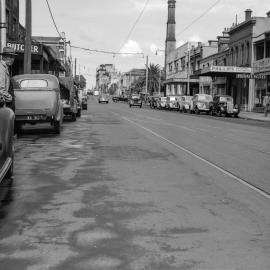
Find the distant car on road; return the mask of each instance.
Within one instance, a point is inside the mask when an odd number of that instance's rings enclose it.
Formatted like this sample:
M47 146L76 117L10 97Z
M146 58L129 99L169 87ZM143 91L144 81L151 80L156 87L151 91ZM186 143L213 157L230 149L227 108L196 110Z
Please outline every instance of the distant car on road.
M179 111L182 112L187 112L189 110L190 106L190 101L191 103L192 96L181 96L179 97L177 102L178 102L177 106Z
M109 96L106 94L102 94L100 95L99 95L98 99L98 103L107 103L108 105L109 101Z
M190 107L189 112L192 113L200 114L200 112L205 112L208 114L209 114L213 99L211 95L205 94L195 94L192 98L190 103Z
M54 129L56 133L60 133L63 117L63 106L60 97L60 89L59 82L56 76L47 74L26 74L12 77L12 84L14 89L15 99L15 125L18 132L20 132L21 127L26 124L30 124L34 125L38 123L49 123Z
M12 177L13 173L13 166L14 148L13 144L14 126L14 122L15 116L13 111L5 106L5 101L0 95L0 184L4 178L8 178Z
M223 116L221 115L230 116L238 117L239 111L240 113L239 107L238 105L234 105L234 102L232 97L227 95L218 95L213 98L213 100L212 105L210 109L210 114L212 115Z
M129 103L129 107L136 106L140 106L138 107L142 108L142 100L139 94L133 94L130 96Z

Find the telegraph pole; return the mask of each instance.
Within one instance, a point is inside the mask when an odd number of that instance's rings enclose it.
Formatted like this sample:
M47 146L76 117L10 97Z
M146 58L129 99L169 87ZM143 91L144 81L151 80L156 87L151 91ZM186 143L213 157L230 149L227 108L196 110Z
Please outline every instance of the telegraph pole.
M0 51L1 53L3 49L6 45L6 34L7 30L6 17L6 0L0 0Z
M27 74L31 74L31 54L32 36L32 5L31 1L33 0L26 0L26 15L25 22L26 33L24 51L24 73Z
M148 56L146 56L146 95L148 92Z

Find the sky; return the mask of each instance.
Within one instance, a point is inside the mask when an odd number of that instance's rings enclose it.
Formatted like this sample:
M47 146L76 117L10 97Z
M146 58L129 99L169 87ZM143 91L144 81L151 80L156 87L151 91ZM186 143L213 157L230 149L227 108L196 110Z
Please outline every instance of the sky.
M87 79L87 89L95 85L95 76L97 67L101 64L114 64L119 71L126 72L133 68L144 68L146 63L146 55L149 59L149 63L157 64L164 66L164 52L166 34L167 12L167 0L149 0L143 14L130 35L131 30L143 9L147 0L54 0L48 0L59 32L65 32L66 38L72 45L88 49L93 49L116 52L144 53L142 55L118 55L114 56L109 54L93 53L84 50L71 48L70 52L73 59L77 59L78 66L77 71ZM252 16L265 17L270 8L266 0L220 0L176 0L176 38L178 47L186 41L204 42L215 39L221 33L225 27L231 27L236 20L240 23L244 20L246 8L253 11ZM46 0L32 0L32 36L59 36L50 15ZM25 0L20 0L20 21L23 26L25 22ZM215 6L203 16L202 15L213 5ZM189 26L195 20L196 22Z

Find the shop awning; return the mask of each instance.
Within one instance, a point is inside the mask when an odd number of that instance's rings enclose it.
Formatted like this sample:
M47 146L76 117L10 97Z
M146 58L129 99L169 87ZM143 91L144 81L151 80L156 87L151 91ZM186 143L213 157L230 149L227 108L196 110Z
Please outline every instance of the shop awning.
M65 90L71 91L71 90L73 86L73 78L71 77L59 77L59 81L60 85L61 85L65 88L67 89Z

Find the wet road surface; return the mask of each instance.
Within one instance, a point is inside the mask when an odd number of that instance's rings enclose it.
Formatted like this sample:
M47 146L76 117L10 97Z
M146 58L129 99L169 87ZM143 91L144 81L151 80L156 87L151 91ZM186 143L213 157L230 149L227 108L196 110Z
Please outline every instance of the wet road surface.
M9 269L96 270L138 270L241 269L270 269L270 217L268 193L270 189L269 179L270 131L267 127L259 127L167 112L135 108L129 109L126 103L100 104L90 98L87 111L75 122L65 122L61 135L47 134L43 131L27 131L16 142L15 172L14 179L1 184L0 233L0 269ZM264 191L262 194L239 182L217 168L222 168ZM185 148L197 154L202 160L186 151Z

